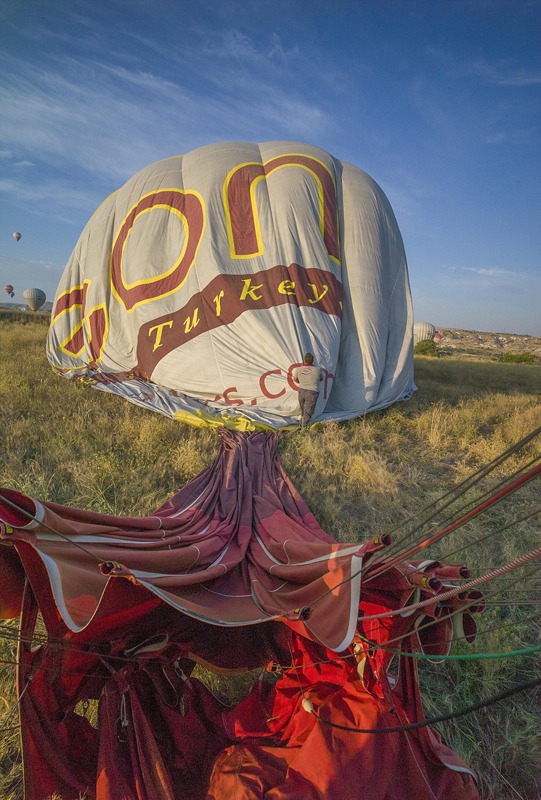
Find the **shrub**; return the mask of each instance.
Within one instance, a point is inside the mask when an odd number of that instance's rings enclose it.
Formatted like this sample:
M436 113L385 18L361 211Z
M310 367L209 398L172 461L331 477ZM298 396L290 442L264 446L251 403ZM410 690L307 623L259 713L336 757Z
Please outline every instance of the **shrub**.
M430 340L424 340L417 343L414 347L414 354L419 355L423 355L433 357L439 357L440 353L434 341Z
M530 363L528 364L536 363L536 359L535 355L529 352L519 353L521 354L507 352L499 356L499 361L507 363Z

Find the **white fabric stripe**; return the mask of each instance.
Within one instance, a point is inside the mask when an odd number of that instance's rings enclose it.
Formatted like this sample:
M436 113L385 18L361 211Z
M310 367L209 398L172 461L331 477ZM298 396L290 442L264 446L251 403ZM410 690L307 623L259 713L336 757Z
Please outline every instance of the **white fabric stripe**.
M269 559L277 566L292 566L297 567L330 560L344 556L353 555L360 549L361 544L356 544L341 550L335 551L330 554L326 554L309 560L292 562L285 548L288 543L293 540L287 540L283 543L284 553L288 560L287 562L281 562L271 554L262 541L257 531L253 531L254 536ZM272 565L270 569L272 572Z
M75 535L48 533L40 533L35 534L39 541L62 541L68 544L71 542L77 543L98 544L125 544L137 546L144 542L145 540L133 540L123 539L119 537L107 537L99 535ZM159 544L163 540L159 539L146 540L151 543L153 541Z
M76 535L64 535L48 532L44 533L40 532L36 534L37 538L41 541L66 541L66 536L68 536L70 542L93 544L124 544L137 546L143 543L154 542L158 544L168 536L175 537L182 541L182 533L175 534L164 529L149 529L152 530L162 530L163 534L162 539L153 537L149 539L142 538L137 540L131 540L120 537L103 536L99 534L93 535L86 535L82 534ZM198 537L207 532L210 526L210 522L207 526L197 533ZM142 535L146 532L142 530Z
M66 626L72 631L76 633L83 631L91 622L99 608L106 586L104 588L100 596L97 601L96 607L93 613L84 625L77 625L68 610L64 597L60 572L54 560L41 551L37 551L42 559L47 571L52 591L57 607Z
M39 501L29 498L31 500L35 507L34 519L30 520L26 525L20 526L12 526L17 527L22 530L30 530L35 528L40 525L44 518L45 510L43 506Z
M133 577L145 579L176 577L180 575L188 574L188 571L171 573L161 573L132 569L125 567ZM219 565L227 572L227 567L224 565L220 565L220 562L224 557L230 545L227 545L215 561L200 571L204 571L213 567ZM190 545L190 547L196 549L198 553L200 557L200 551L198 547L194 545ZM195 565L198 562L194 562Z
M445 762L439 755L439 757L442 762L448 769L461 773L465 773L471 775L477 783L477 775L473 771L466 767L457 765L452 765Z
M210 523L208 523L202 530L197 533L198 536L200 536L206 533L210 527Z
M281 585L280 585L274 589L269 589L266 587L264 587L264 590L269 593L273 593L277 591L279 591L284 587L290 583L290 581L286 580L284 581L283 581ZM262 581L256 578L251 580L251 584L253 587L253 584L258 583L262 584Z
M346 649L351 643L355 634L358 620L361 585L361 570L363 559L353 555L351 562L352 577L349 582L350 594L350 609L348 626L346 634L342 642L336 648L332 648L337 652L340 652Z
M182 509L181 509L170 515L166 518L174 518L180 515L194 506L209 489L209 485L206 485L201 492L200 495L195 498L189 505Z
M280 618L284 615L267 615L263 618L254 618L241 621L229 622L215 620L202 614L198 614L189 610L179 603L175 602L169 594L152 585L141 581L141 584L169 605L177 609L188 616L198 619L210 624L221 627L240 627L248 625L259 624Z

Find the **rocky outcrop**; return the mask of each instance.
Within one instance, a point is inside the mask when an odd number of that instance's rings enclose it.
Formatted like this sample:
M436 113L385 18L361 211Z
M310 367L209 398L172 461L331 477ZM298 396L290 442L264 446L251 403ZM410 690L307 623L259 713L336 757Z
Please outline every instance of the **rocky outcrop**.
M541 338L527 335L504 333L496 333L446 328L437 328L442 337L439 346L442 350L474 354L476 353L488 355L501 355L507 352L517 354L530 353L541 359Z

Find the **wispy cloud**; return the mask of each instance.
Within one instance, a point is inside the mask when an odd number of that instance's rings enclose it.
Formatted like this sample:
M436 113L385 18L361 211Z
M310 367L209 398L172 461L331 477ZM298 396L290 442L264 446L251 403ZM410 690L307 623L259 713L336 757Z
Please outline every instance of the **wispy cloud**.
M471 64L471 74L491 83L503 86L516 87L528 87L541 85L541 70L529 70L522 68L517 68L510 62L506 61L502 61L491 63L483 59L478 59Z
M527 68L523 66L517 66L515 62L509 59L500 59L491 61L483 57L479 57L474 59L462 56L458 56L456 52L435 47L429 47L426 52L433 60L436 67L441 67L449 76L458 78L471 77L481 80L485 83L514 87L523 87L538 86L541 82L541 70L537 68Z
M300 51L298 44L289 49L285 48L279 35L274 32L271 36L271 45L268 52L269 58L276 58L285 63L289 63L292 60L298 58Z
M217 59L222 59L226 61L249 62L260 67L276 67L276 62L287 64L300 58L301 52L297 44L287 49L278 33L270 31L268 35L255 41L247 34L237 29L231 28L211 31L200 28L195 38L197 45L188 47L192 57L201 58L208 62L210 56L211 63Z
M311 138L330 127L330 119L323 107L299 87L284 86L272 81L272 70L267 77L245 69L246 58L268 66L272 59L286 60L290 55L273 36L266 55L258 51L247 37L235 32L226 33L213 46L216 52L236 52L244 67L237 69L229 56L229 69L220 70L207 65L206 81L214 82L215 91L203 94L179 80L150 71L103 59L55 58L37 67L5 58L7 79L0 88L0 102L5 110L2 135L5 154L17 159L19 163L33 161L35 152L47 163L69 170L69 164L118 184L152 161L191 149L205 142L229 138L269 138L265 133L272 129L274 138ZM116 61L123 59L115 52Z
M496 267L486 267L452 266L443 268L448 276L447 285L452 281L452 285L456 288L461 287L462 292L467 292L471 300L479 292L479 301L481 305L489 298L503 302L513 296L528 297L528 302L538 295L541 288L541 274L536 271L519 270Z
M520 272L494 267L447 267L451 271L472 273L487 277L511 276L516 277L520 276Z
M486 142L491 145L508 145L506 144L519 145L528 144L534 142L538 139L538 132L535 127L518 129L512 127L507 130L501 130L487 135Z
M32 203L34 209L38 213L39 204L43 203L50 207L52 201L56 208L73 208L86 209L91 204L96 202L95 190L86 192L82 189L71 188L62 180L40 180L36 182L11 178L0 178L0 193L15 197L20 201ZM64 221L70 221L65 217L55 217Z

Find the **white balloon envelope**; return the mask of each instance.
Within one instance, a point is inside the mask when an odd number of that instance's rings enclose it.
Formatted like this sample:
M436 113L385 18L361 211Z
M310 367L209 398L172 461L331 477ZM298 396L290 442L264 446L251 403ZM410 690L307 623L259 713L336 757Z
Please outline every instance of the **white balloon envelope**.
M98 389L114 392L133 402L193 424L223 424L243 429L292 426L298 419L297 387L291 373L309 350L324 374L313 422L351 418L410 397L413 391L412 308L404 246L392 209L382 190L365 172L315 147L293 142L246 143L228 142L208 146L149 165L103 202L87 224L66 267L56 293L48 339L48 357L53 368L70 379L84 378Z
M431 323L423 321L419 321L414 324L413 331L413 337L414 345L422 341L433 341L436 333L436 327Z
M46 295L41 289L37 288L28 288L23 291L22 296L26 303L32 311L37 311L45 303L46 299Z

